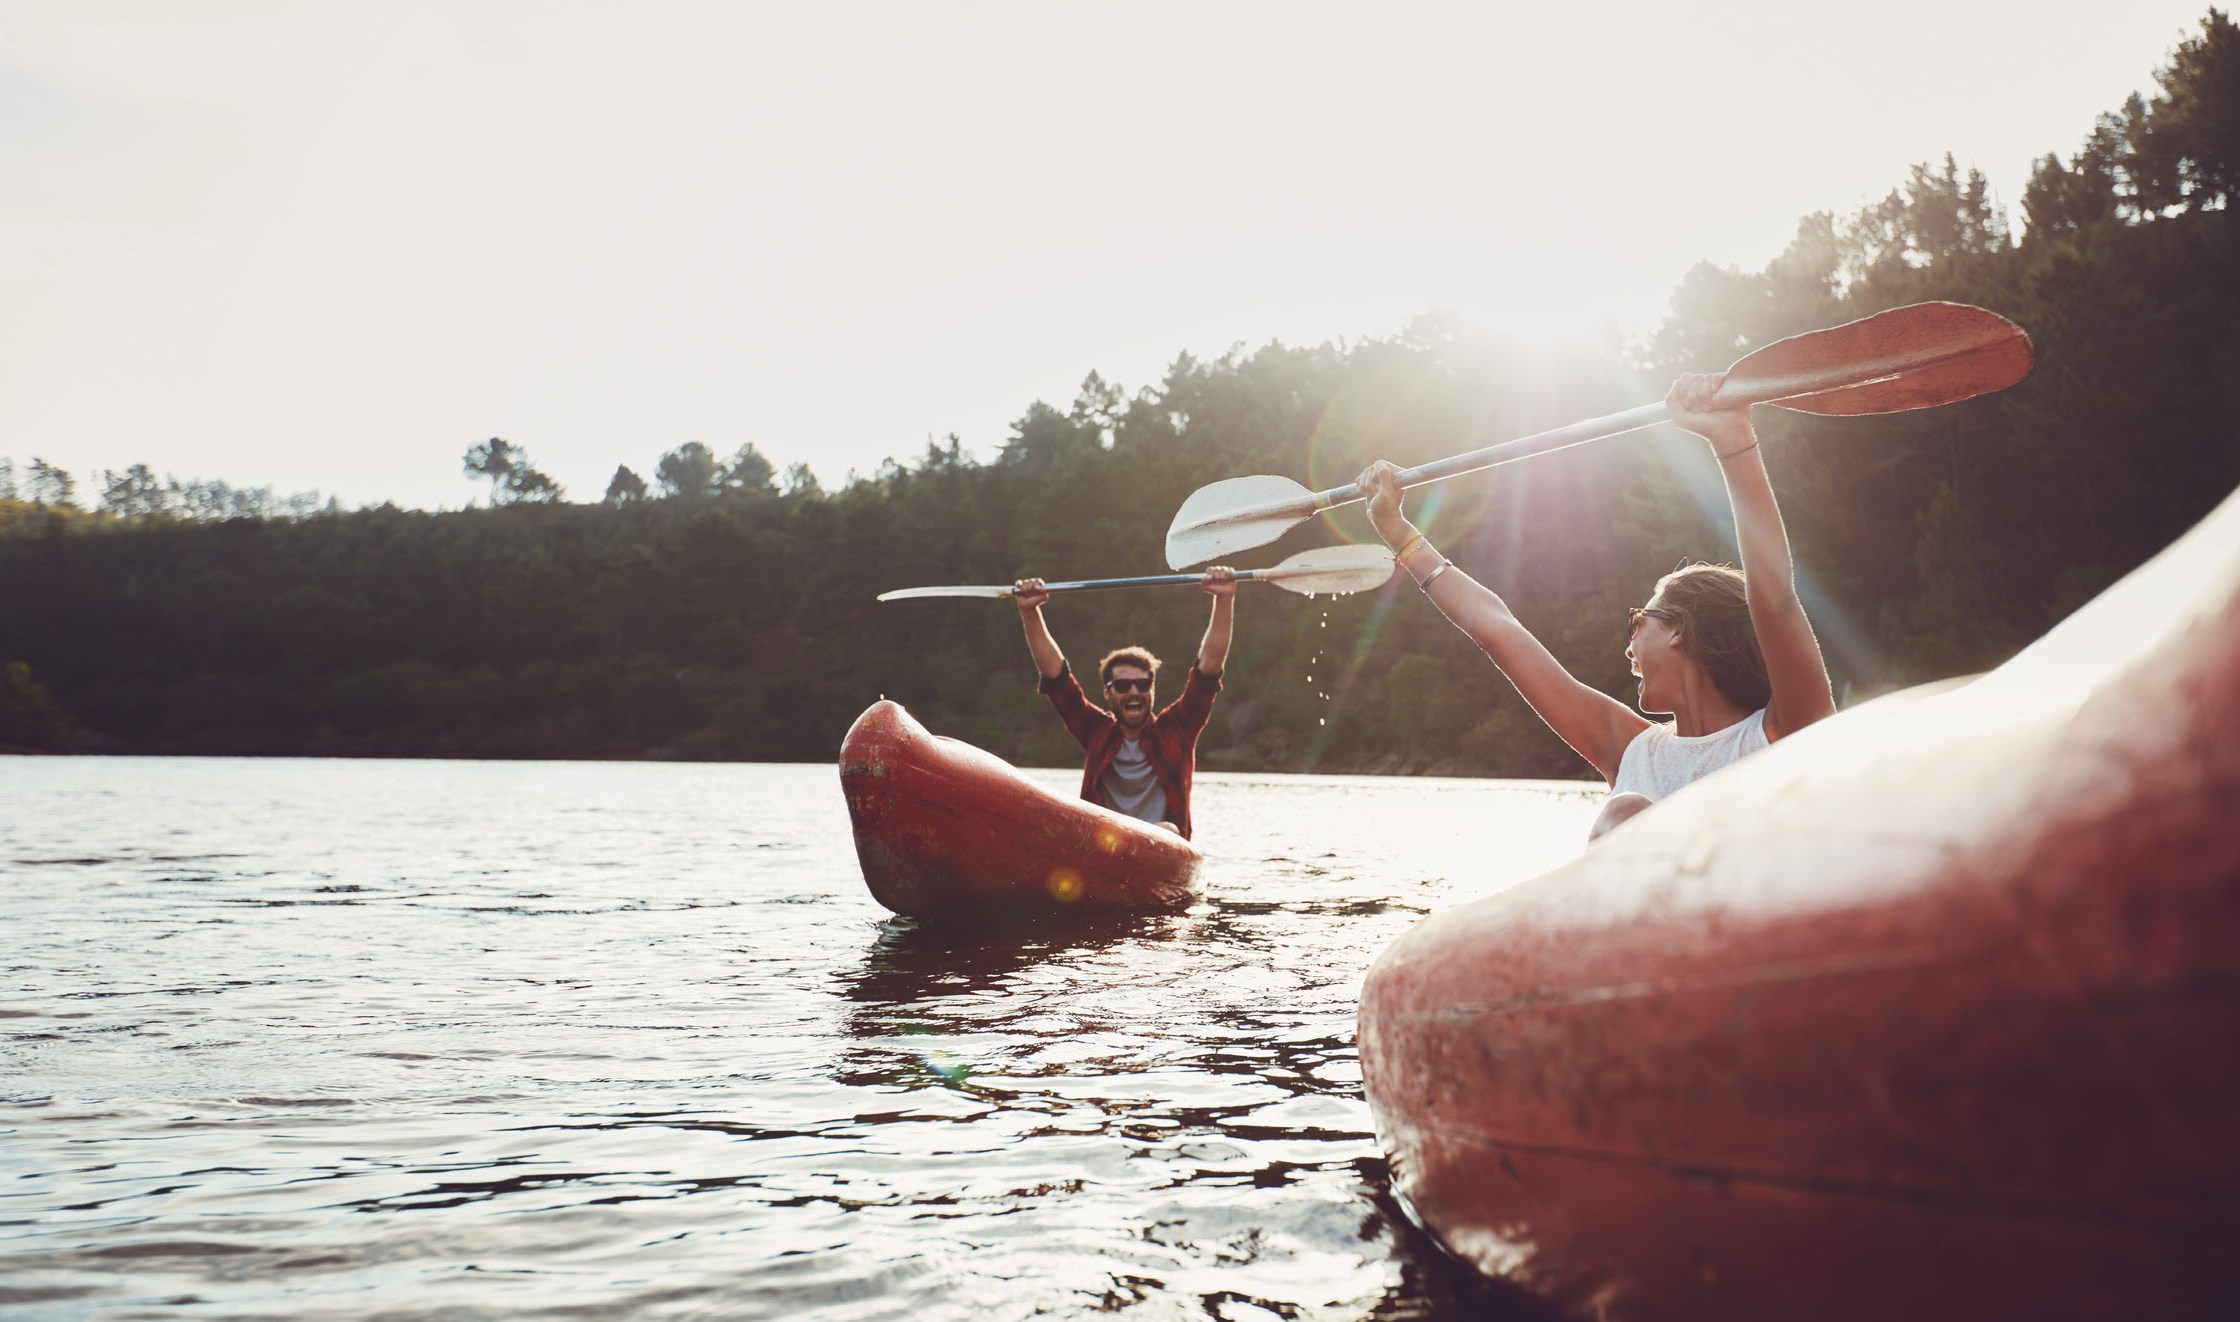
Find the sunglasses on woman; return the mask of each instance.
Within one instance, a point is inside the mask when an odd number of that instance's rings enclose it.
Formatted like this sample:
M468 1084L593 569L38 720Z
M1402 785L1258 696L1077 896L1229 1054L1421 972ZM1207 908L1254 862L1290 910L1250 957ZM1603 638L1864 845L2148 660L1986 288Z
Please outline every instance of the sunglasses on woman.
M1106 680L1106 686L1111 692L1123 694L1133 692L1147 694L1151 692L1154 682L1152 678L1115 678Z
M1653 618L1669 624L1677 624L1681 617L1675 612L1661 608L1641 607L1630 607L1628 611L1628 636L1629 640L1636 634L1644 618Z

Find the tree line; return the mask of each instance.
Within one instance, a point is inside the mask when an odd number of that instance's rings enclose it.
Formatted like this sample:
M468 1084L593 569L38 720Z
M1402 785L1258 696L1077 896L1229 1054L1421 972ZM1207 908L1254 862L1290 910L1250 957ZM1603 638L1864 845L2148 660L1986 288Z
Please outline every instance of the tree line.
M1331 487L1377 456L1409 464L1654 399L1678 371L1715 370L1769 340L1928 298L1980 303L2032 333L2038 368L2009 392L1921 413L1834 420L1760 409L1760 433L1797 552L1801 587L1844 701L1994 665L2190 526L2240 481L2240 245L2232 207L2240 142L2240 32L2213 8L2141 95L2098 119L2077 150L2040 157L2022 196L2020 241L1978 173L1930 161L1865 208L1805 216L1789 246L1758 272L1701 265L1681 278L1663 327L1630 351L1547 350L1423 316L1390 337L1178 357L1158 382L1131 391L1092 372L1070 404L1030 403L991 459L975 463L955 436L828 492L799 464L782 476L757 447L678 446L647 480L620 466L599 502L571 502L519 445L494 436L466 450L463 473L490 485L487 507L439 513L193 491L136 468L101 476L89 509L50 465L0 469L0 663L0 744L174 753L828 759L854 715L881 695L902 700L933 727L1027 764L1064 765L1075 751L1036 693L1014 610L1002 602L872 600L888 587L1159 572L1164 530L1181 500L1203 483L1259 471ZM1460 634L1405 585L1321 602L1245 587L1225 695L1200 751L1210 768L1572 776L1583 770ZM1698 441L1664 428L1438 485L1409 500L1434 542L1488 584L1586 681L1630 699L1622 649L1626 610L1678 562L1734 556L1720 480ZM1203 597L1186 589L1061 597L1049 618L1077 667L1130 640L1184 665L1204 624ZM1354 509L1312 522L1240 566L1369 530Z
M71 473L34 455L19 473L12 459L0 455L0 527L0 532L23 526L28 518L40 528L68 519L73 513L92 512L124 520L156 518L202 523L245 518L302 518L339 507L330 499L323 502L317 490L279 496L272 487L234 487L222 481L191 480L183 482L172 476L159 477L143 463L119 471L97 470L91 490L97 494L88 511L78 498L79 482ZM32 510L42 512L32 520Z
M721 459L704 442L690 441L663 455L657 463L658 498L690 503L738 492L771 490L775 485L776 467L751 441L727 459ZM565 499L565 488L536 467L524 447L497 436L470 446L461 461L466 475L488 479L490 504L557 503ZM617 465L601 503L615 507L655 497L654 489L628 465ZM822 495L821 485L805 463L796 463L787 470L784 490L789 495Z

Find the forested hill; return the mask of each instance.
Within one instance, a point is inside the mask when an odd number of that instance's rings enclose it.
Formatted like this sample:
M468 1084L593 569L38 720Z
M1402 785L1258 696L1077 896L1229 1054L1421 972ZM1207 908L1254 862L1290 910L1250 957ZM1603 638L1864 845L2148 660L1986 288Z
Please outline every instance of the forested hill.
M1916 414L1840 420L1758 411L1810 608L1845 699L1992 665L2163 546L2240 483L2240 234L2231 205L2240 154L2240 38L2216 10L2142 97L2103 117L2076 152L2043 158L2022 200L2022 242L1976 176L1929 164L1856 216L1810 215L1790 247L1758 273L1700 267L1679 282L1667 325L1644 346L1567 353L1467 336L1431 317L1390 338L1179 359L1158 384L1128 394L1092 375L1069 408L1032 404L990 462L970 463L954 443L826 493L798 472L783 484L750 446L726 469L680 463L652 497L621 473L606 502L571 505L478 450L501 505L448 513L300 506L295 518L168 500L142 470L105 476L103 509L83 510L44 464L0 498L0 664L0 744L177 753L828 759L861 708L885 694L932 726L1026 764L1069 764L1076 753L1035 689L1014 609L1002 601L873 602L888 587L1164 572L1162 535L1180 501L1206 481L1264 472L1330 487L1381 455L1407 464L1655 399L1678 370L1714 370L1765 341L1927 298L1982 304L2026 327L2039 353L2032 378L2000 395ZM1260 586L1242 588L1226 690L1200 754L1211 768L1434 771L1567 777L1586 770L1516 699L1482 656L1404 583L1373 595L1313 602ZM1581 677L1625 698L1624 611L1685 558L1732 559L1722 488L1701 443L1664 428L1456 480L1410 498L1436 543L1493 586ZM1048 614L1076 667L1129 640L1184 666L1204 625L1204 597L1186 588L1062 597ZM1253 566L1366 529L1356 509L1236 559Z

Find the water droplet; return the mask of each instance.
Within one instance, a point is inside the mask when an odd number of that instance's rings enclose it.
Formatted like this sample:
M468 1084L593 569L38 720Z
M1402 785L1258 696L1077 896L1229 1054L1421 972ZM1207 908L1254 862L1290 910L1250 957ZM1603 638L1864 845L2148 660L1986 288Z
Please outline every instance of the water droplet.
M1327 726L1327 718L1318 718L1318 726Z

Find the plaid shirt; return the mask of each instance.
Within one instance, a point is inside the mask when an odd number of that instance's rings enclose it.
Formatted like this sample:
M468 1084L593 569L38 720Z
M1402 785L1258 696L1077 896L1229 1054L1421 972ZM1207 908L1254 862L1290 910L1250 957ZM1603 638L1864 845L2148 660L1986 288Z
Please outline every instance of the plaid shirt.
M1182 695L1152 716L1138 738L1166 799L1168 818L1186 840L1191 834L1190 797L1197 741L1211 714L1213 703L1221 684L1220 676L1207 676L1192 665ZM1086 753L1081 798L1103 806L1099 784L1116 757L1126 736L1113 712L1089 702L1068 664L1057 677L1040 680L1038 690L1047 696Z

